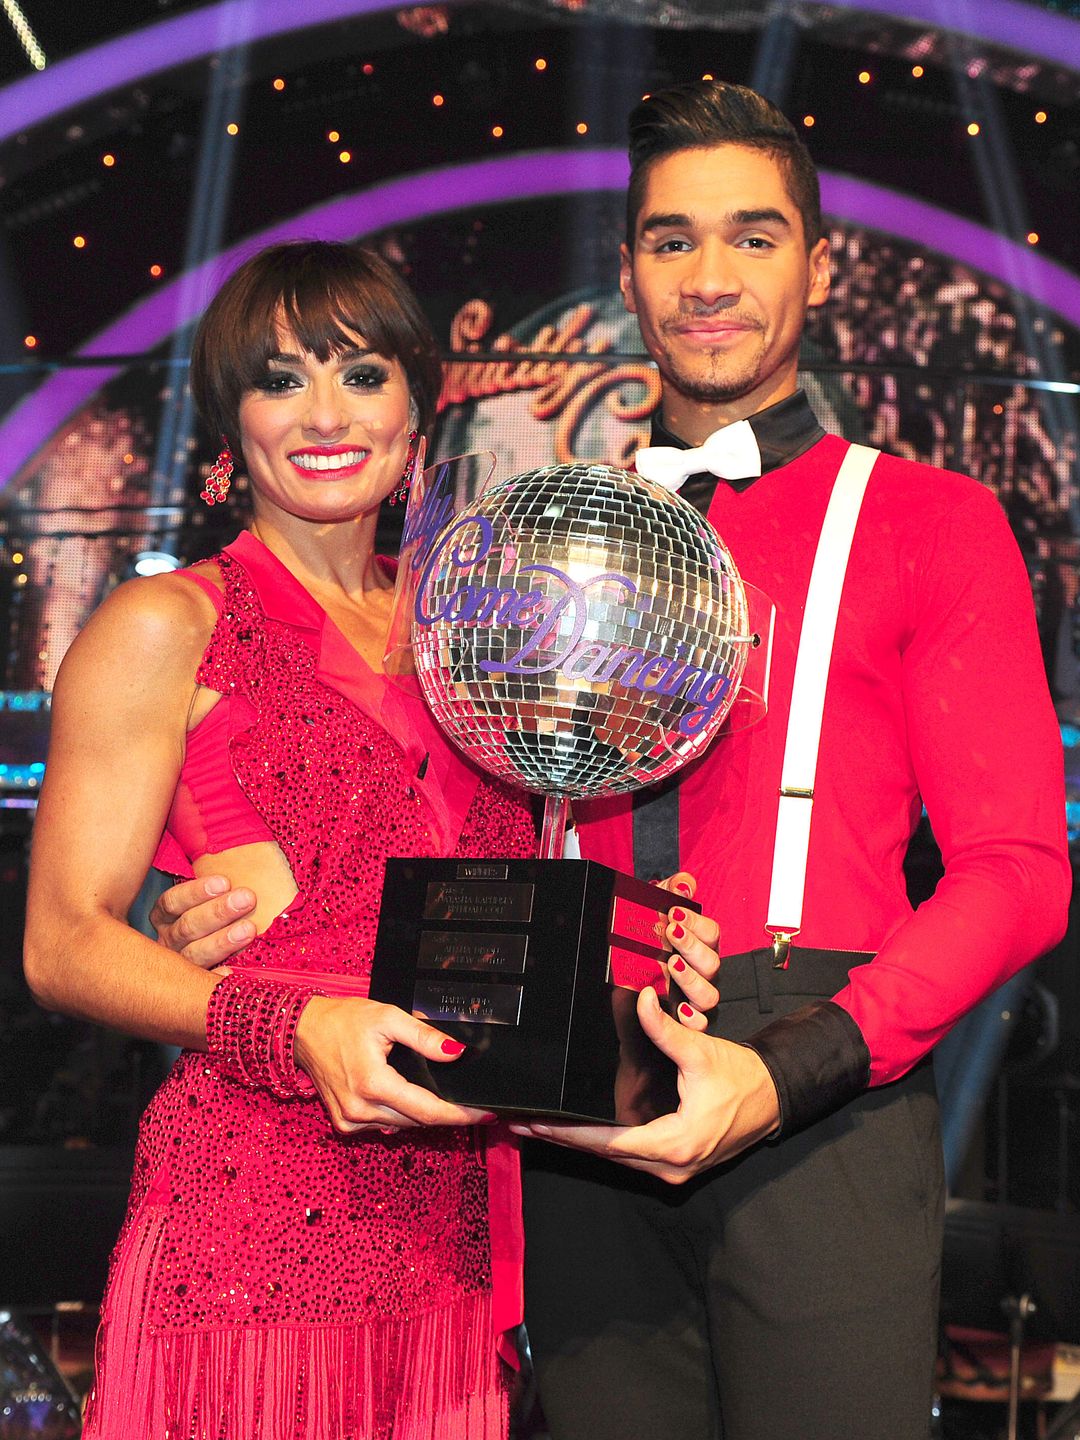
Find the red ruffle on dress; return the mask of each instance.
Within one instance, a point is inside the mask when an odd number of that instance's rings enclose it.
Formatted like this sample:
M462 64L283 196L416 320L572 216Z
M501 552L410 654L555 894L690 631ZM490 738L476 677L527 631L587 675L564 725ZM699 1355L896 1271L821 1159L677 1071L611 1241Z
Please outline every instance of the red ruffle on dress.
M490 1127L339 1137L318 1100L281 1101L223 1078L206 1055L185 1051L142 1118L128 1214L112 1260L85 1436L95 1440L495 1440L506 1433L506 1373L494 1345L487 1153L494 1144ZM223 609L198 674L200 683L221 693L229 723L214 722L236 781L288 859L300 893L243 954L243 966L341 977L341 989L360 988L371 964L385 857L395 855L526 856L536 845L530 813L520 797L476 775L439 735L423 706L368 669L314 600L255 537L243 535L218 558L225 585ZM166 834L157 859L162 868L190 874L176 835ZM497 1261L507 1237L494 1233Z

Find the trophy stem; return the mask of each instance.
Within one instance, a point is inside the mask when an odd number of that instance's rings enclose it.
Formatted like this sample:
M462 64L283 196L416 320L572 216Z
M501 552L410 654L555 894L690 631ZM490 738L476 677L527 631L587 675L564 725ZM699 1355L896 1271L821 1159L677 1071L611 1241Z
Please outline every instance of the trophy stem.
M545 800L543 823L539 851L539 859L562 859L564 840L570 811L570 801L568 797L557 795L548 795Z

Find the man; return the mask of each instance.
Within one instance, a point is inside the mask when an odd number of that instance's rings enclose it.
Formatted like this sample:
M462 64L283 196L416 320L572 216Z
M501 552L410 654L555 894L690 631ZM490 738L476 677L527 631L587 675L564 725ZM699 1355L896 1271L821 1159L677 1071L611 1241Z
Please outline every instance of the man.
M722 924L720 1002L705 1034L676 1025L645 990L638 1006L645 1028L680 1066L680 1111L637 1129L532 1124L521 1131L559 1143L529 1146L526 1181L526 1308L541 1396L553 1437L697 1440L921 1440L928 1433L944 1196L929 1049L966 1009L1061 937L1069 892L1059 738L1043 675L1025 569L994 496L965 478L862 451L822 432L797 385L798 345L807 309L826 302L830 268L813 165L792 127L766 100L740 87L704 82L654 94L631 115L631 177L620 287L662 376L662 401L642 471L680 471L678 451L711 443L689 461L685 495L706 510L746 577L778 606L767 719L724 738L662 793L586 805L579 825L583 854L649 876L683 869L697 876L699 900ZM903 893L902 858L924 802L944 856L946 877L914 916ZM186 921L203 962L233 945L204 937L234 898L225 888ZM732 462L721 453L736 436L750 458Z

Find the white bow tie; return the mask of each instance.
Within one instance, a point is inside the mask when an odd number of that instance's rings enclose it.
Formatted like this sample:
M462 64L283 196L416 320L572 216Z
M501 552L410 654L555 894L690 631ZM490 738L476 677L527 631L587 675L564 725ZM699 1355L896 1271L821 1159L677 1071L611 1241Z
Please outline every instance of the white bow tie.
M708 472L724 479L735 480L759 476L762 472L760 451L752 427L747 419L717 429L700 447L685 450L667 446L647 447L636 452L635 469L639 474L671 491L678 491L689 475Z

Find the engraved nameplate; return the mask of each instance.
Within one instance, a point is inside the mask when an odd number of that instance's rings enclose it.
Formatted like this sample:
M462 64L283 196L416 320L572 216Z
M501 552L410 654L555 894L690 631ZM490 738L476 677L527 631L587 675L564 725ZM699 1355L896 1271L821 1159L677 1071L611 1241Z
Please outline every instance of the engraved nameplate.
M417 967L426 970L491 972L520 975L525 969L528 935L509 933L442 931L423 931L417 949Z
M668 914L617 895L614 899L611 926L612 939L644 945L656 953L670 953L672 948L664 933L668 922Z
M471 861L458 864L455 877L459 880L506 880L509 872L509 866L504 862Z
M429 976L419 976L415 984L412 1010L414 1014L432 1023L453 1021L491 1025L517 1026L519 1022L523 989L522 985L504 985L442 979Z
M619 988L640 991L649 985L653 986L661 997L666 996L669 988L667 972L660 962L639 953L613 945L609 951L607 982Z
M467 880L431 881L427 887L423 915L425 919L490 922L528 922L532 915L535 886L531 883L501 883Z

